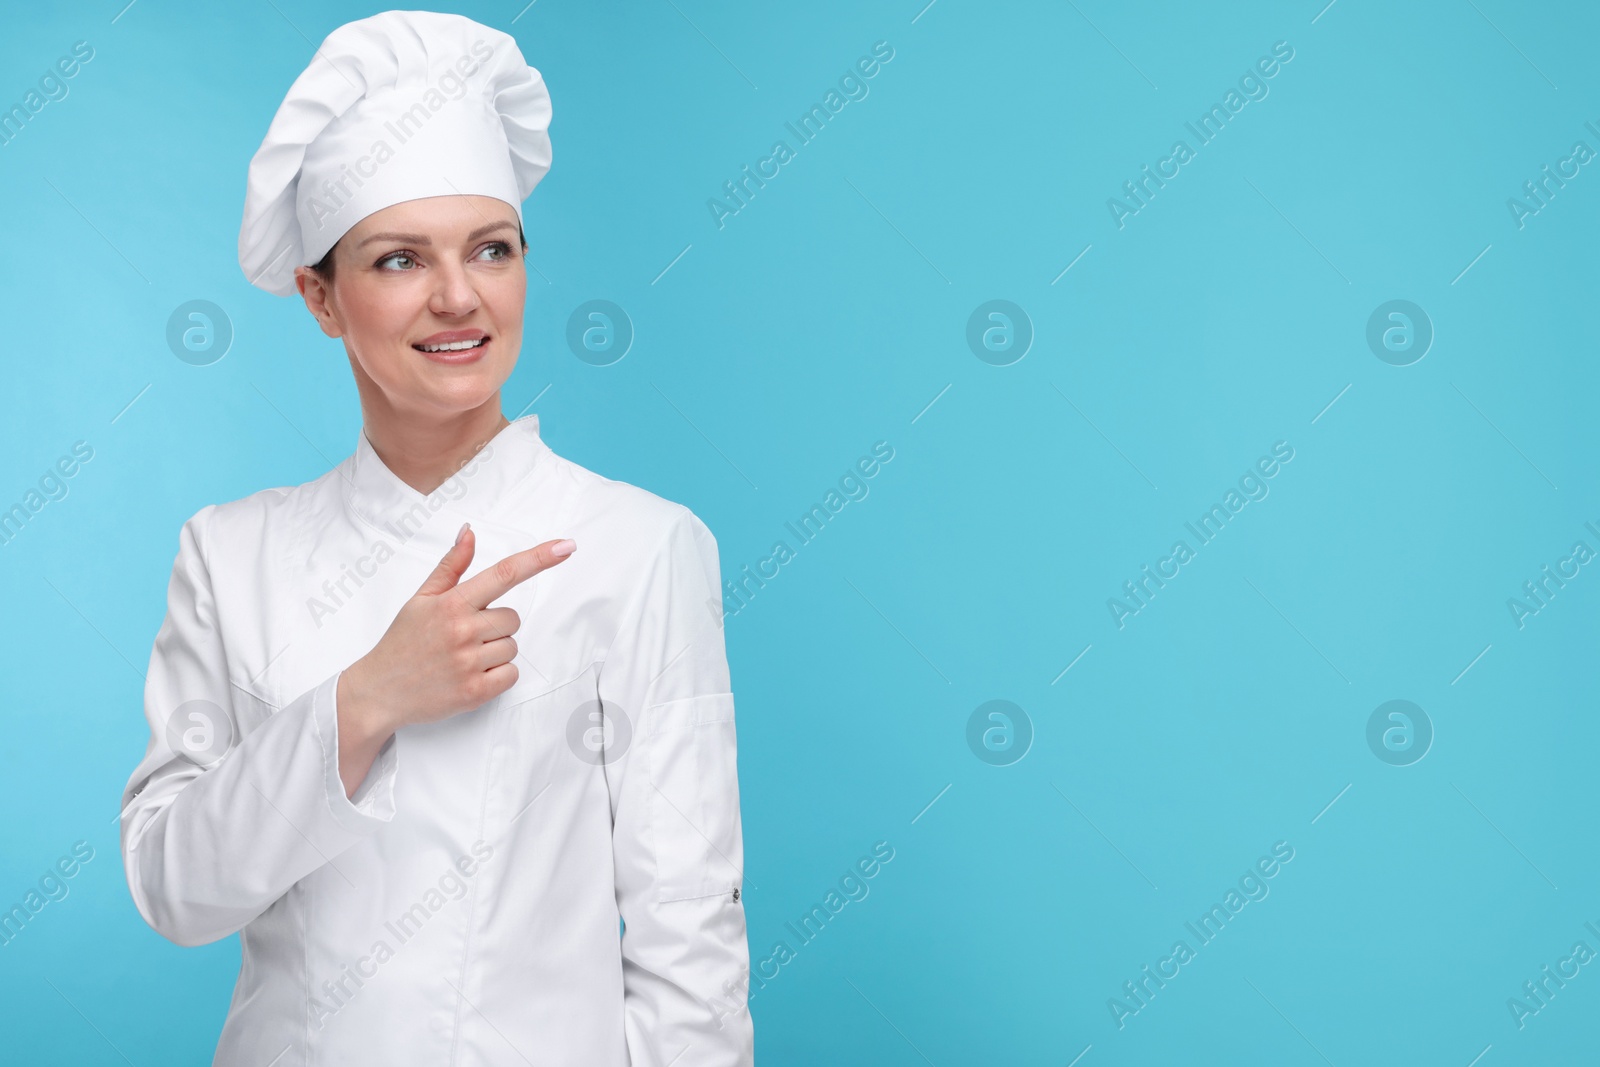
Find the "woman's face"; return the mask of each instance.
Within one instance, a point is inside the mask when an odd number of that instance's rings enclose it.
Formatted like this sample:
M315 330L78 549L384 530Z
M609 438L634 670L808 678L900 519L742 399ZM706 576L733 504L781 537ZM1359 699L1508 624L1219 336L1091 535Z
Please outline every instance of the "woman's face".
M364 375L396 412L434 418L471 411L490 401L512 373L520 349L526 281L517 214L508 203L484 195L452 195L401 202L371 214L346 233L336 245L331 283L306 266L296 270L297 287L327 336L343 338L359 380Z

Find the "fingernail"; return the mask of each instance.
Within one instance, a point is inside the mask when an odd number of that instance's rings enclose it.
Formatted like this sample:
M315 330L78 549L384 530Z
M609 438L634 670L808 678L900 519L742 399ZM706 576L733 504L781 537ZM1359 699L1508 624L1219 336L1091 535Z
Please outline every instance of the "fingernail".
M465 533L468 529L470 524L464 522L459 531L455 540L455 544L459 545Z
M568 539L564 539L551 546L551 554L558 557L564 557L569 555L575 550L576 546L575 541Z

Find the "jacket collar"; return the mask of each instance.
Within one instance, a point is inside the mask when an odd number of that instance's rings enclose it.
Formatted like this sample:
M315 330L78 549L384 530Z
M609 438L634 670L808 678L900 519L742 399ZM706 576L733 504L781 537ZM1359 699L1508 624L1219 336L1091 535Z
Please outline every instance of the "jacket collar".
M511 490L547 462L551 452L539 435L538 414L529 414L507 424L452 476L430 494L420 493L391 471L379 457L362 427L354 454L344 463L343 498L349 511L395 547L403 545L425 556L440 557L448 550L463 522L489 519L512 499Z

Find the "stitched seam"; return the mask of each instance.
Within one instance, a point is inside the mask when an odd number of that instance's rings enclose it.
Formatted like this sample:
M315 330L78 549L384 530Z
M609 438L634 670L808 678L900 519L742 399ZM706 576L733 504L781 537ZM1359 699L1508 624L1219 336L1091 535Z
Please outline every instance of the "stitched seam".
M281 706L277 701L269 699L254 689L229 678L228 683L231 687L238 690L254 700L271 708L273 712L281 711Z
M703 892L698 891L684 893L680 895L667 896L658 898L656 903L661 904L673 903L685 900L705 899L711 897L718 897L726 895L731 891L729 886L719 885L717 888Z
M460 1047L462 1027L462 1005L465 995L466 973L471 960L476 931L476 915L479 891L483 878L473 879L470 895L466 933L463 941L450 1054L446 1067L453 1067ZM491 772L494 749L501 732L492 723L487 731L489 738L483 762L482 780L485 786L481 792L477 839L486 841L488 796L493 785ZM501 719L509 717L498 713L504 711L502 695L496 698L495 717Z
M222 633L220 622L222 615L216 596L209 547L209 525L216 512L216 505L207 505L210 512L202 523L196 524L196 542L204 572L215 618L218 643L222 648L224 660L223 668L229 685L270 708L274 714L282 709L278 701L266 699L249 687L239 684L231 675L227 645ZM309 934L312 910L311 894L307 890L303 908L291 908L300 918L299 932L302 949L302 978L304 997L302 1004L306 1009L301 1018L300 1029L302 1035L303 1067L312 1067L314 1059L309 1009L311 993L310 940ZM241 930L241 951L243 946Z
M299 909L302 921L300 930L303 960L303 977L305 997L301 1004L305 1009L301 1022L303 1035L304 1067L314 1067L316 1052L313 1046L313 1034L310 1022L310 1006L312 997L311 952L311 940L312 916L314 912L314 896L308 887L303 894L303 906ZM289 893L295 892L292 886Z
M654 738L673 731L691 729L698 726L735 721L735 713L732 692L698 694L648 705L640 717L645 718L650 712L680 704L711 699L727 698L728 712L713 718L701 718L661 725L656 724L652 715L652 726L647 736Z
M626 634L637 617L642 615L648 591L648 582L641 582L633 599L620 615L616 631L611 643L607 647L605 656L600 662L600 672L602 675L614 649L616 637ZM666 553L676 526L691 510L682 505L677 505L678 511L667 525L663 535L649 559L648 573L653 571L656 564ZM649 697L658 679L654 679L646 686L645 705L650 706Z
M511 708L519 707L526 702L546 697L578 680L593 669L594 665L592 662L584 665L571 677L559 683L554 684L547 690L518 699L515 704L510 705ZM498 699L503 701L504 694Z

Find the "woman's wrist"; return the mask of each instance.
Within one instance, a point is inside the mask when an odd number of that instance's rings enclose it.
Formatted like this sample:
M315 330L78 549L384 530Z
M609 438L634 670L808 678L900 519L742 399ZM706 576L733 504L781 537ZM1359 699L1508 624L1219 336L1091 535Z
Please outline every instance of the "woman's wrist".
M359 660L340 673L336 689L336 704L341 751L347 747L353 752L375 753L394 731L394 727L387 722L382 707L370 698L370 689L365 683L363 661Z

